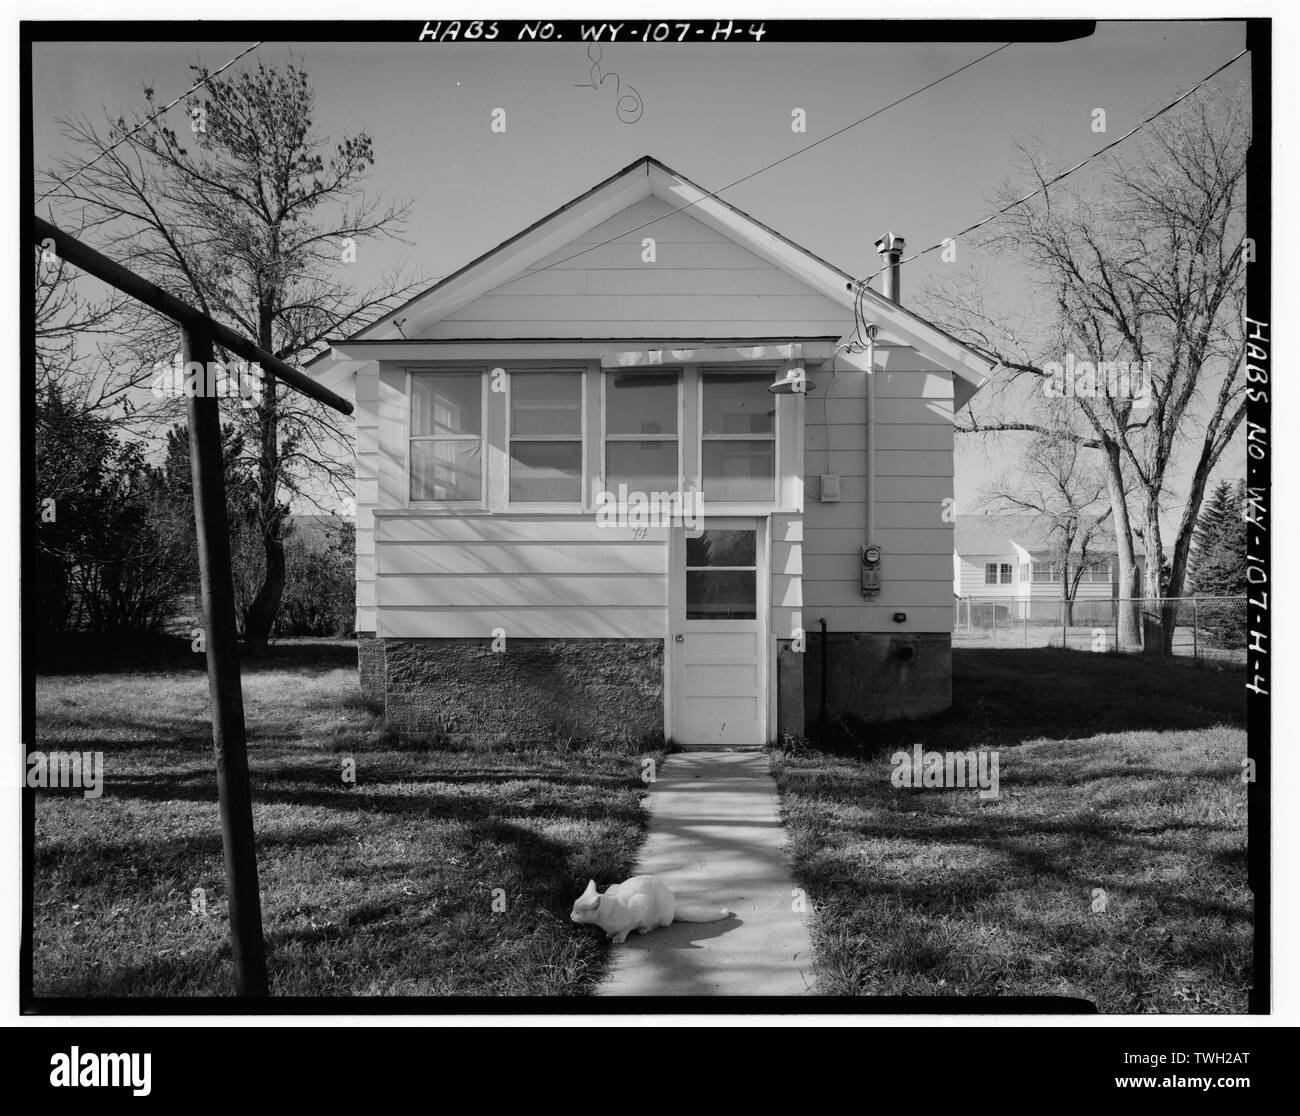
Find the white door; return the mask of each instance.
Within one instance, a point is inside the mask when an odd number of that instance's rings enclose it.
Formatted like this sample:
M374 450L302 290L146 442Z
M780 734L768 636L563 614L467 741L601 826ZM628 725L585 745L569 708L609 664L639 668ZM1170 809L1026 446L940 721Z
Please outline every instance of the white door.
M673 584L669 649L672 665L672 738L683 747L758 746L766 740L765 655L767 620L765 582L765 540L762 520L707 518L708 527L696 532L673 528L671 577Z

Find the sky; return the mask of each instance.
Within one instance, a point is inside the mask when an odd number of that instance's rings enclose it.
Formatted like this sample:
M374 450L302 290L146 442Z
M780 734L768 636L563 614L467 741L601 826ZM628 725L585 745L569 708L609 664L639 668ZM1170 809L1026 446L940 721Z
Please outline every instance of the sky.
M645 109L635 124L617 117L612 82L590 89L591 62L585 44L265 43L237 65L279 63L290 51L303 57L316 89L318 126L333 138L365 130L373 137L376 160L366 191L413 202L404 244L361 244L355 268L361 286L400 261L433 277L453 271L641 156L651 154L706 189L717 189L797 150L989 51L992 43L782 44L769 41L749 45L604 43L600 70L637 89ZM848 272L861 275L877 270L874 241L888 230L907 238L910 250L934 243L988 214L991 195L1013 172L1018 143L1042 143L1069 165L1121 134L1243 49L1245 28L1238 22L1102 23L1090 38L1059 44L1017 44L875 118L723 193L724 199ZM199 60L214 69L248 46L249 42L36 44L33 131L37 167L66 152L57 118L140 109L146 84L163 104L193 84L188 66ZM963 436L958 439L956 491L958 511L975 511L981 489L995 477L1006 454ZM1001 296L1014 302L1034 293L1019 265L958 245L958 263L981 266ZM933 269L948 266L934 253L904 266L904 302ZM1242 454L1233 447L1217 475L1240 476ZM1215 80L1229 84L1249 78L1246 58ZM1105 167L1095 164L1075 175L1104 186ZM1106 135L1092 131L1094 108L1106 109ZM506 109L506 132L491 131L492 112ZM806 134L790 128L795 108L806 113ZM183 105L169 114L174 128L186 127Z

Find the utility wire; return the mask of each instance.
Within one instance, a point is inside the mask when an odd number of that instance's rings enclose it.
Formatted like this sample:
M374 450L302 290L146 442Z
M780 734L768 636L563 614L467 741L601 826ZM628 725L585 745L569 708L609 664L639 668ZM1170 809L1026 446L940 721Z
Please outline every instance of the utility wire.
M957 233L898 261L900 265L918 258L976 230L1019 205L1029 200L1126 140L1142 128L1173 108L1249 52L1244 49L1235 56L1217 68L1191 88L1140 122L1131 130L1047 181L1030 193L1009 203L1000 209ZM872 279L882 274L894 265L888 264L864 278L856 280L847 285L848 289L864 290Z
M188 89L145 119L129 132L125 134L64 180L61 180L35 200L39 203L54 192L66 186L121 144L133 136L199 88L212 78L218 75L261 45L263 41L259 40L235 56L216 70L206 75Z
M641 230L719 195L856 127L959 74L1014 44L1007 42L957 68L819 139L713 191L706 192L704 196L661 215L539 268L527 269L518 276L501 284L502 286L545 271ZM479 296L469 296L431 307L427 313L468 302Z

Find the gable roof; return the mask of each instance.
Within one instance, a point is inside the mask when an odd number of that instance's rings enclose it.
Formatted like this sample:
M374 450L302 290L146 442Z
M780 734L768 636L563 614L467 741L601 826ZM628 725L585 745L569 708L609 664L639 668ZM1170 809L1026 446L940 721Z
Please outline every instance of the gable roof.
M959 555L1010 555L1015 553L1017 545L1032 553L1052 552L1056 546L1049 517L1025 514L957 515L954 525L954 548ZM1088 523L1097 523L1097 531L1090 540L1089 550L1094 553L1114 553L1116 549L1114 530L1110 517L1089 517ZM1133 545L1135 555L1142 555L1144 551L1139 541L1135 539Z
M694 219L722 234L844 308L850 318L854 308L853 277L685 178L648 154L444 278L373 323L346 338L346 342L402 339L441 319L457 307L524 274L541 270L535 264L585 232L645 197L656 196L680 211L689 208ZM864 312L880 326L881 333L907 344L954 374L954 407L959 409L988 381L996 363L919 316L868 287L864 296ZM409 324L399 329L394 320Z

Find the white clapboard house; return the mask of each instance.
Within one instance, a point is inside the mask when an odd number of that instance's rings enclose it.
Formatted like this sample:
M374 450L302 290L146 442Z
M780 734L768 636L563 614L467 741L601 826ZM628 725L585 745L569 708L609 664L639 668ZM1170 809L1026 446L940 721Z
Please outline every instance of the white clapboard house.
M959 611L958 620L975 615L981 606L996 606L998 619L1054 619L1060 615L1064 578L1068 578L1074 601L1110 601L1119 596L1119 565L1114 533L1108 517L1089 518L1078 532L1067 563L1062 561L1060 531L1049 516L1026 514L964 514L956 517L954 534L953 591L961 600L971 602L971 610ZM1133 542L1139 581L1143 574L1144 556L1140 542Z
M373 325L334 343L311 371L356 402L357 619L362 683L396 730L484 740L608 736L647 741L661 734L685 746L749 746L808 731L824 717L844 725L934 712L951 701L953 414L989 379L990 362L898 304L900 238L886 237L853 268L860 277L884 269L885 294L866 290L856 319L851 277L647 156L487 252Z

